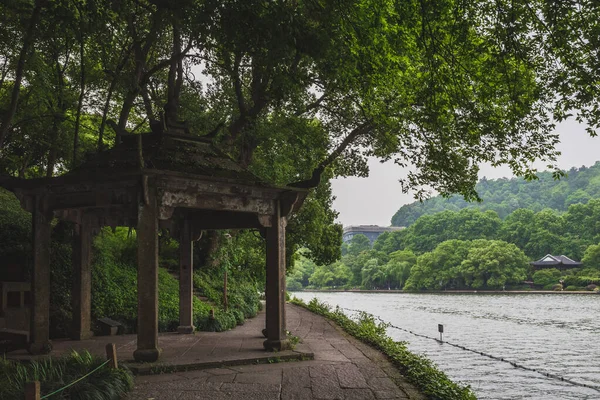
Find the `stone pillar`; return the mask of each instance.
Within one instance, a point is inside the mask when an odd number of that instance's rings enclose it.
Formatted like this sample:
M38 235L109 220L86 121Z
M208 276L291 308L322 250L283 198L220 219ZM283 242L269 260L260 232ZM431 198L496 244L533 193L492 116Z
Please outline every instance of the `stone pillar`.
M138 270L137 274L138 304L137 347L133 355L135 360L139 362L153 362L157 360L161 352L158 346L158 226L157 204L155 190L151 185L138 208L137 237L137 244Z
M271 227L267 228L266 251L267 264L266 267L266 334L267 338L263 344L265 349L280 351L290 348L287 339L285 321L285 233L286 219L281 217L279 201L277 204L277 212L275 216Z
M50 283L50 267L49 263L50 255L51 215L45 209L43 199L37 197L35 201L32 214L33 254L33 268L31 282L31 293L32 299L31 312L30 339L28 350L31 354L45 354L50 352L52 348L49 338Z
M193 252L191 228L191 223L187 215L182 223L179 249L180 253L179 298L179 323L178 332L184 334L189 334L194 332L193 319Z
M82 218L81 223L75 224L74 231L72 249L73 283L72 281L72 312L73 316L71 338L75 340L83 340L91 338L93 335L91 329L91 260L92 228L88 217L84 215Z

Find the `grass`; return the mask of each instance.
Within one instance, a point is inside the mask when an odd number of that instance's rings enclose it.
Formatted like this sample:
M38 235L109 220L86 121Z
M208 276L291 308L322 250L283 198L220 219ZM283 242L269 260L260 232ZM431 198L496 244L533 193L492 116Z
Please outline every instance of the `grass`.
M95 400L114 400L121 399L133 386L133 377L130 371L124 368L112 369L106 365L99 367L106 361L85 351L79 352L73 351L70 355L58 358L49 358L27 364L0 359L0 400L16 399L23 398L25 383L33 381L40 381L42 396L52 393L72 383L97 368L95 372L64 390L52 395L50 399Z
M450 380L447 375L436 367L431 360L408 351L405 342L397 342L386 335L387 325L377 322L371 314L361 313L356 320L349 318L338 308L332 311L327 304L320 302L315 298L307 304L295 298L291 302L334 321L345 331L359 340L376 348L386 355L391 362L397 367L410 382L420 389L422 393L432 400L472 400L476 398L469 386L462 386Z

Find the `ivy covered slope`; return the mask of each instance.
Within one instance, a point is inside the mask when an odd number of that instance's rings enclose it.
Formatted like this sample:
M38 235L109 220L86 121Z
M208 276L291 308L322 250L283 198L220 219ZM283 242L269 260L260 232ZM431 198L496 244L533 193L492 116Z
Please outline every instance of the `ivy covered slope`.
M441 371L427 358L410 352L407 348L405 342L396 342L386 335L386 324L376 322L372 315L365 313L361 313L356 320L351 319L338 309L331 310L327 304L319 302L316 298L312 300L307 304L298 299L294 298L291 303L304 307L317 314L321 315L334 321L345 331L359 340L376 348L384 353L388 358L403 374L409 381L419 388L428 399L435 400L475 400L475 396L468 386L462 386L450 380L445 373Z
M535 180L525 180L520 178L488 180L485 177L478 182L475 188L483 202L479 203L467 202L461 195L455 195L448 198L437 196L422 202L416 202L402 206L394 215L391 222L393 226L408 226L414 223L420 216L432 214L447 210L456 211L465 208L478 208L483 211L493 210L503 219L518 208L525 208L537 212L547 208L562 212L567 210L570 205L580 203L587 203L591 198L600 198L600 161L590 167L573 168L559 180L555 180L553 172L542 172L537 175L539 179Z

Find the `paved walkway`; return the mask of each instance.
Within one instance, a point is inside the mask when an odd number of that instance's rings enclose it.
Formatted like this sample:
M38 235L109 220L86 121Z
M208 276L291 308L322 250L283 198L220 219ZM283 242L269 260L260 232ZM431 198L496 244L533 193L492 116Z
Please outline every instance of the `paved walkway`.
M270 364L235 366L169 374L142 376L135 377L135 388L128 400L146 400L229 399L258 400L361 399L420 399L424 398L385 358L381 353L347 335L332 322L299 307L288 304L286 309L288 330L303 340L297 348L314 353L314 360L282 362ZM264 325L264 313L251 322Z

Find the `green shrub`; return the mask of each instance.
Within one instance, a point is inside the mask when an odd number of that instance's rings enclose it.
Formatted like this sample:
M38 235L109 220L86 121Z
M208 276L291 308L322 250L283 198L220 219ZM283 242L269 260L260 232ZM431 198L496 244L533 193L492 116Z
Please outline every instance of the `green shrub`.
M97 368L94 373L64 390L53 395L50 399L60 399L83 400L93 399L104 400L117 400L123 398L126 393L133 388L133 376L126 368L110 369L107 365L100 367L104 362L101 358L91 355L88 351L78 352L73 351L69 356L58 358L48 358L26 364L0 359L0 399L18 399L23 397L25 383L36 380L40 382L42 396L49 394L73 382Z
M19 266L24 269L23 274L24 278L28 278L32 259L31 237L31 226L32 228L31 214L22 209L20 204L14 194L0 187L0 258L4 265L14 265Z
M244 322L245 318L251 318L257 315L261 307L260 298L256 282L249 275L236 271L228 276L228 311L223 310L223 273L220 269L215 268L207 270L196 271L194 275L194 286L200 290L215 306L215 319L211 321L208 317L199 319L196 325L198 330L219 331L230 329Z
M578 291L583 290L583 288L571 285L572 286L568 286L564 289L567 291Z
M203 315L195 316L195 325L197 329L201 331L218 332L225 331L234 328L238 324L236 318L232 310L226 311L218 309L214 313L214 318L212 318L208 315Z
M569 275L569 276L563 276L564 284L568 286L573 286L584 287L590 284L595 284L600 285L600 278L592 276L581 276Z
M534 284L542 286L547 286L553 284L555 284L559 282L561 276L561 272L555 268L549 269L544 269L536 271L533 275Z
M472 400L476 398L470 388L456 384L452 381L429 360L422 356L414 354L407 350L406 342L396 342L386 335L387 324L377 323L372 315L365 313L361 313L356 321L348 318L338 307L332 312L327 304L321 303L316 299L311 300L308 305L297 299L293 299L292 302L334 321L347 332L358 339L382 351L411 382L421 389L428 399L439 400Z

